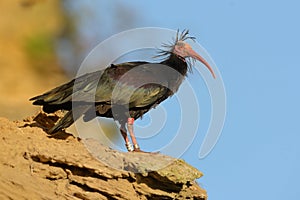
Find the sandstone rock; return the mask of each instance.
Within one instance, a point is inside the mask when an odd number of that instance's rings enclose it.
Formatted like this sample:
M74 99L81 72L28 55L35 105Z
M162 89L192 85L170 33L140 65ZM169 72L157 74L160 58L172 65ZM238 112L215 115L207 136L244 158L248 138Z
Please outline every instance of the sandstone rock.
M130 200L141 199L196 199L203 200L207 198L205 190L199 187L194 180L202 176L201 172L189 165L182 160L172 158L166 155L145 153L134 153L120 152L109 148L92 139L86 139L82 140L71 135L67 134L63 139L50 137L39 127L26 126L26 124L32 124L32 118L28 118L26 122L12 122L4 118L0 118L0 199L121 199L126 199Z

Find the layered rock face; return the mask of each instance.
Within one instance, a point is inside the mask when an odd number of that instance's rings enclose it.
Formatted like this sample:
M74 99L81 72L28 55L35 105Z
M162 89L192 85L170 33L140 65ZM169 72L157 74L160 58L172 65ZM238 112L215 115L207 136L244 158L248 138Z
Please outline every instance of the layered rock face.
M61 133L55 137L50 137L30 118L22 122L12 122L4 118L0 118L0 199L121 199L135 200L142 199L193 199L206 200L206 191L199 187L194 180L202 176L201 172L179 159L175 159L158 153L134 153L120 152L109 148L92 139L80 139L66 133ZM48 118L43 118L46 123Z

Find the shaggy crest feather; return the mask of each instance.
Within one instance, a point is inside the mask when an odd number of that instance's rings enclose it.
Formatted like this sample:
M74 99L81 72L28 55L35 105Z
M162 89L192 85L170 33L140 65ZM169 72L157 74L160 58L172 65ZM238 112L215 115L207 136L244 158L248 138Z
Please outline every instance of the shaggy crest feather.
M189 31L188 29L184 29L180 34L178 29L176 34L176 38L174 39L173 37L173 41L168 43L162 43L161 48L157 49L158 54L155 56L154 57L154 58L158 58L162 60L166 59L168 57L172 54L176 44L180 41L182 41L191 40L195 42L196 38L192 36L189 35ZM185 60L188 66L188 70L191 74L192 72L192 67L195 63L195 59L188 57L189 58L185 58Z

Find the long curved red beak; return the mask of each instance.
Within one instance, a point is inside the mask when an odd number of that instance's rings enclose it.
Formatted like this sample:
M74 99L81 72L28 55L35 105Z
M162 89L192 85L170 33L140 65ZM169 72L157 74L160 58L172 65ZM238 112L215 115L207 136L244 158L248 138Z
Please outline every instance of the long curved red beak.
M203 63L208 69L211 73L214 79L216 78L215 74L208 62L202 57L198 54L192 49L190 47L188 54L189 52L190 57L191 57Z

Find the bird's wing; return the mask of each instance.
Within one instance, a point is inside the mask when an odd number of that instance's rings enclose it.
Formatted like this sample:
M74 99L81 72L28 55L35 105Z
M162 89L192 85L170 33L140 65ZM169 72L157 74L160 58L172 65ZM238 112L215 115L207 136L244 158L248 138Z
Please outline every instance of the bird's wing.
M159 65L143 62L132 62L128 63L124 63L112 66L106 70L103 74L102 78L100 79L96 94L96 102L99 102L107 100L114 104L123 105L129 105L129 107L142 107L150 105L162 98L163 95L168 91L167 87L168 87L166 79L160 70Z
M116 74L120 74L124 73L137 65L142 64L146 62L134 62L125 64L120 68L116 65L112 65L104 70L100 70L93 72L85 74L72 80L49 91L43 94L34 97L29 100L34 101L33 104L40 105L48 104L53 105L63 104L69 102L75 101L80 102L95 102L93 101L103 102L110 101L111 95L108 91L112 90L115 84L113 75L115 71ZM94 98L97 97L97 99Z
M35 101L34 104L41 105L47 104L51 105L55 105L73 101L77 102L98 103L104 102L108 104L115 103L123 105L124 103L134 107L143 107L153 103L159 99L165 94L167 83L158 66L145 62L128 62L126 63L112 65L104 70L101 70L83 75L67 83L53 89L43 94L29 99Z

